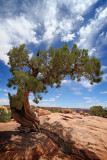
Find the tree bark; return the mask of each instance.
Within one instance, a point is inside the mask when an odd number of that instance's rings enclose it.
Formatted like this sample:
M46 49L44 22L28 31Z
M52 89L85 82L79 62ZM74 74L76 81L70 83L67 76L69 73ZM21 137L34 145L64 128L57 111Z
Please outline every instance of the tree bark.
M10 103L11 114L14 119L19 123L21 124L21 126L30 128L30 130L39 131L39 122L40 124L38 116L34 111L30 109L29 99L28 99L30 91L29 93L29 91L25 91L25 98L22 109L21 110L15 109L18 107L14 108L12 106L12 100L14 103L14 97L9 94L11 93L7 94L9 95Z

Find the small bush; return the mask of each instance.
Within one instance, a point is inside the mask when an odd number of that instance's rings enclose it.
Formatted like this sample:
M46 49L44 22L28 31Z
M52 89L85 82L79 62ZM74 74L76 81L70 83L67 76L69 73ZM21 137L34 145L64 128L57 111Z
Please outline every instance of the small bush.
M9 112L7 113L4 108L0 108L0 122L6 122L10 121L11 117L11 112Z
M59 114L60 111L58 109L51 108L47 109L47 110L53 113L57 113L58 112Z
M89 114L92 115L96 116L105 117L106 115L106 113L102 106L94 106L90 108Z

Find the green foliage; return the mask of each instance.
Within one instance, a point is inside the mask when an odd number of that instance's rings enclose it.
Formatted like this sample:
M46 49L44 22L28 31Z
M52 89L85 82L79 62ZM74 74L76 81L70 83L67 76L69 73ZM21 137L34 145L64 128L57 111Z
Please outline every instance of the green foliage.
M10 121L11 116L11 112L9 112L7 113L4 108L0 108L0 122L6 122Z
M53 108L49 107L51 108L46 108L46 110L47 110L53 113L60 113L60 110L58 109ZM46 107L43 108L44 110L45 108Z
M90 108L89 114L91 115L103 117L106 116L106 113L102 106L94 106Z
M8 52L9 59L10 71L12 73L13 77L8 80L8 84L7 85L9 88L13 86L13 89L17 88L19 91L19 87L22 91L24 91L23 93L17 92L17 94L13 96L15 100L15 104L17 104L17 108L22 109L22 106L24 102L25 90L33 93L35 97L34 102L38 103L41 98L42 98L40 94L43 93L47 93L47 86L54 87L55 82L56 84L56 88L59 88L61 85L61 80L63 80L68 74L72 80L75 80L80 81L82 77L89 79L91 84L95 83L99 83L102 79L100 76L103 72L102 73L101 68L100 61L94 57L90 58L88 55L88 50L82 49L78 49L76 44L75 43L71 51L70 52L69 48L67 44L64 45L60 48L55 49L52 47L49 48L49 50L44 50L38 51L37 55L34 55L30 60L29 57L28 51L25 47L25 44L15 47ZM20 103L19 105L19 99L21 98Z
M71 148L65 144L64 143L61 147L61 150L65 153L69 155L71 154Z
M31 110L35 110L35 107L33 106L32 105Z
M24 92L25 94L24 90L19 88L17 92L17 94L12 96L11 105L12 108L15 108L19 110L22 110L25 99L25 97Z

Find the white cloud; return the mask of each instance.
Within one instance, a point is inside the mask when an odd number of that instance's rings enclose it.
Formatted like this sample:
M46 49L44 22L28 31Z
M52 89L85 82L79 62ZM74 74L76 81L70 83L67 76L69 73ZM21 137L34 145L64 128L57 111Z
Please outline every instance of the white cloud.
M107 94L107 91L102 91L99 93L103 94Z
M78 1L74 0L70 1L72 0L66 0L68 1L64 0L60 0L62 1L58 0L58 3L60 3L60 5L65 5L67 8L68 9L70 10L71 14L75 14L73 15L77 14L82 15L88 11L89 11L89 8L99 0L87 0L83 1L79 0Z
M93 101L93 99L90 99L85 102L86 103L92 103Z
M106 45L107 43L107 31L106 33L102 32L99 36L96 42L97 45L101 45L99 44Z
M79 0L78 1L72 0L73 1L69 0L68 1L64 0L60 1L61 0L51 0L53 1L48 0L40 2L32 2L24 0L20 4L20 8L23 12L20 11L20 15L18 15L19 11L15 2L15 1L11 0L10 1L5 4L4 3L3 10L1 7L1 9L4 14L0 22L0 36L0 60L3 60L7 65L8 60L8 56L7 58L6 54L13 46L23 44L21 43L25 43L27 44L32 43L37 45L43 42L45 42L48 46L55 41L59 40L60 39L65 42L69 42L75 38L75 33L72 31L75 29L81 24L84 19L83 17L86 12L89 12L91 6L95 4L98 0L87 0L83 1ZM81 29L79 33L80 33L80 38L81 43L88 38L87 27ZM102 11L99 16L99 21L104 20L104 15L105 17L106 12ZM87 35L83 38L82 31L86 31L84 35ZM66 9L66 15L64 12L63 7L67 8Z
M78 15L77 18L77 20L84 21L84 18L82 16Z
M32 98L29 99L29 103L30 103L30 105L34 105L34 106L41 106L41 107L55 107L56 105L54 104L54 100L53 99L47 100L45 102L44 100L40 101L38 104L34 103ZM50 103L47 103L50 102ZM51 103L52 102L52 104ZM51 101L52 100L52 101ZM43 101L44 101L44 102Z
M30 105L39 105L35 103L34 103L32 98L29 98L29 101Z
M14 19L12 18L4 19L6 20L2 22L0 26L0 30L1 34L0 39L0 51L1 57L0 55L0 60L3 60L6 65L8 61L8 57L6 55L9 50L15 45L19 45L23 43L31 43L31 42L35 44L38 44L39 42L36 38L36 32L33 30L37 29L37 25L32 22L28 20L23 16L19 17L15 17Z
M100 12L97 8L96 13L94 19L91 19L89 23L90 24L85 25L87 26L82 26L79 31L80 38L78 44L78 45L80 48L84 48L88 49L91 55L95 52L95 49L93 53L93 49L95 48L94 45L96 45L94 40L95 40L96 35L99 34L100 30L105 26L106 26L107 22L107 7L105 8L100 8ZM96 49L97 51L97 46Z
M93 98L89 97L83 97L83 99L87 100L83 103L94 103L99 101L95 98L97 97L91 97Z
M90 84L90 81L84 78L83 77L79 83L83 86L83 87L88 89L90 92L95 84L93 85Z
M90 100L92 98L88 97L83 97L83 99Z
M58 28L57 32L60 33L61 33L62 37L63 36L70 33L70 32L73 28L73 23L72 25L73 22L69 19L63 18L60 22L59 20Z
M56 107L56 105L55 104L45 103L40 103L39 106L44 107Z
M50 101L51 102L55 101L55 98L50 98L52 99L45 99L41 101L46 101L46 102Z
M81 109L82 107L85 108L89 108L93 106L99 106L100 105L104 107L107 105L107 103L103 102L100 102L99 99L98 99L95 97L84 97L82 98L86 100L82 103L80 105ZM87 105L88 104L90 105Z
M33 53L32 51L29 55L29 59L31 59L33 55Z
M91 56L95 53L96 49L97 48L92 48L89 52L89 56Z
M8 92L8 90L7 89L3 89L4 92Z
M107 7L104 9L101 7L95 11L97 11L96 17L98 14L98 19L101 20L106 17L107 17Z
M62 86L68 86L72 88L70 88L74 93L76 95L81 95L82 94L81 89L82 91L82 87L88 89L88 91L92 91L92 88L98 84L94 83L95 84L91 85L89 80L83 77L82 77L80 82L77 82L77 80L74 81L70 80L62 80L61 82Z
M63 42L68 42L74 40L75 36L74 32L73 34L69 34L62 37L61 40Z
M9 100L6 98L1 98L0 101L0 105L9 105Z
M13 19L6 19L6 23L8 27L9 28L7 28L12 39L10 39L10 41L15 43L17 42L19 44L27 42L30 43L28 42L33 42L34 44L38 43L37 39L36 38L36 32L33 30L37 29L37 25L35 23L34 25L32 21L30 21L23 16L19 16L21 17L17 17ZM11 35L12 34L14 35Z
M107 68L107 66L103 66L102 65L101 70L106 70Z
M58 98L63 94L59 94L55 97Z
M69 85L67 86L71 85L72 81L70 80L62 80L61 83L63 85Z
M57 22L56 19L54 20L47 21L44 23L45 29L45 33L44 33L42 41L45 41L49 43L49 44L52 43L55 36L57 26Z
M1 91L6 92L5 96L9 91L11 94L16 94L17 90L12 90L14 89L9 90L5 89L1 89Z
M105 75L104 73L102 77L103 81L107 82L107 72Z
M75 87L74 89L72 86L71 90L73 91L74 95L81 95L82 94L81 89L81 88L76 87L78 88Z

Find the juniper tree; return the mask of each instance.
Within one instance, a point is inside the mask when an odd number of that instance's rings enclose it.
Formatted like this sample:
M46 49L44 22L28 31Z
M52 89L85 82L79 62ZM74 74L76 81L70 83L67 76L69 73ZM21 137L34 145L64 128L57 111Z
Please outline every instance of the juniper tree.
M75 43L71 51L69 49L68 45L66 44L61 47L62 48L55 49L52 47L49 48L49 50L41 50L35 55L30 59L29 58L28 50L25 48L25 44L24 44L17 47L13 47L8 53L9 59L10 71L12 74L12 78L8 79L8 83L7 85L8 87L12 87L17 89L17 91L16 95L11 96L9 92L10 106L12 113L13 118L23 126L26 126L34 130L37 130L39 125L39 119L35 113L30 109L29 98L29 94L33 92L34 98L34 102L37 103L42 99L41 94L42 93L48 93L47 88L48 86L53 87L55 83L56 88L60 87L61 85L61 81L68 75L70 76L71 80L75 80L80 81L82 77L89 79L91 84L95 83L99 83L102 79L100 76L102 73L101 68L100 61L94 57L90 58L88 55L88 50L82 49L78 49L76 44Z

